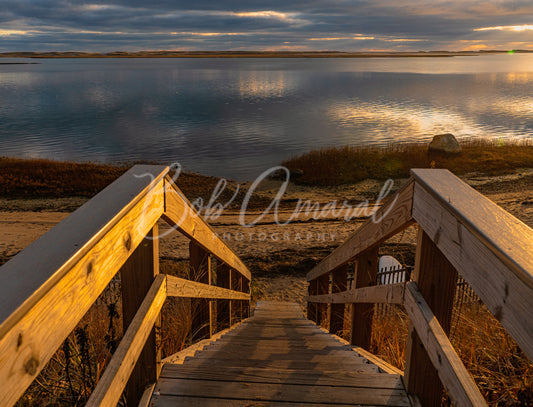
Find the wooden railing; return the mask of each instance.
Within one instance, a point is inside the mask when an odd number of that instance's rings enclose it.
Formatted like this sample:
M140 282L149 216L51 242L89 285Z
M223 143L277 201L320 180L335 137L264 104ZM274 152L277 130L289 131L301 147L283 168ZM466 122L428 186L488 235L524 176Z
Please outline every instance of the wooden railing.
M351 344L364 349L369 349L372 330L373 303L403 304L410 320L404 379L408 392L417 396L423 406L440 406L443 385L454 406L485 406L486 402L452 346L448 337L458 272L518 344L528 358L533 360L533 254L533 230L471 188L447 170L420 169L412 171L412 179L350 238L307 274L309 285L308 318L319 324L327 324L331 333L342 331L345 319L351 317ZM418 238L414 273L411 282L375 286L378 258L378 248L381 243L414 223L418 224ZM347 268L354 263L355 267L354 283L351 290L346 289ZM345 304L353 304L351 316L345 315Z
M18 400L118 271L121 273L124 335L110 362L88 402L87 406L115 406L126 388L127 405L137 405L147 385L157 380L162 365L158 341L161 308L167 297L186 297L198 302L196 315L192 322L191 331L207 336L248 316L250 296L250 272L238 257L192 209L190 204L170 179L168 167L137 165L47 233L0 268L0 406L11 406ZM159 240L158 221L160 217L190 239L190 254L191 280L159 274Z

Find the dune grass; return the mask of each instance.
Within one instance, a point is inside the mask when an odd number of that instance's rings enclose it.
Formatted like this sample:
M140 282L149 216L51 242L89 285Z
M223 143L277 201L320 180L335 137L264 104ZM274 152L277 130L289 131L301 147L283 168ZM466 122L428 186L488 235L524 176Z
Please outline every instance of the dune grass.
M293 177L293 182L310 185L338 185L355 183L370 178L374 179L403 178L408 177L410 168L446 168L458 175L474 172L479 172L489 175L498 175L510 173L519 168L533 167L533 140L515 141L470 139L461 141L462 153L458 155L452 155L428 153L427 143L404 144L400 143L383 146L351 146L324 148L311 151L302 155L293 157L281 163L292 171L302 175L297 178Z
M473 377L482 394L490 406L531 406L533 398L533 365L501 325L482 303L470 302L454 307L450 340L468 371ZM409 319L402 307L392 307L389 313L375 315L373 320L372 347L371 351L386 361L403 370L405 366L405 356L408 332Z

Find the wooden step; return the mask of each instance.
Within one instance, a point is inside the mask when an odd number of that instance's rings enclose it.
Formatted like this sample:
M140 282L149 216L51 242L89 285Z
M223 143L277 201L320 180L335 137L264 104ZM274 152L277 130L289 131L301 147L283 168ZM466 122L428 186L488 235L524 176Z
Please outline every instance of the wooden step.
M401 376L381 373L361 373L346 371L327 371L284 369L264 369L245 367L227 367L215 371L208 366L193 367L186 365L179 365L165 364L160 376L169 379L175 378L190 379L219 380L222 375L226 381L237 381L253 383L290 384L300 384L334 386L367 387L374 387L378 381L381 388L402 388Z
M406 393L402 388L386 388L375 386L371 387L329 386L325 385L321 386L300 384L296 385L290 384L278 384L232 381L224 381L224 375L220 374L218 379L210 380L167 378L160 378L153 393L162 396L216 398L231 400L250 400L256 402L274 402L340 404L353 405L361 404L366 405L372 404L379 405L410 406Z
M157 407L175 406L200 407L215 407L228 406L253 407L338 406L410 406L400 374L381 373L378 367L354 351L350 345L345 344L303 317L300 307L296 304L258 302L254 315L237 327L184 359L183 364L165 364L152 396L150 406Z
M229 364L227 359L200 359L187 357L183 365L192 366L211 366L217 369L227 366L234 367L253 367L258 368L281 369L310 370L332 370L339 369L354 372L365 372L378 373L379 369L376 365L357 362L355 363L347 361L337 362L329 362L324 360L317 362L286 360L254 360L248 359L236 360Z

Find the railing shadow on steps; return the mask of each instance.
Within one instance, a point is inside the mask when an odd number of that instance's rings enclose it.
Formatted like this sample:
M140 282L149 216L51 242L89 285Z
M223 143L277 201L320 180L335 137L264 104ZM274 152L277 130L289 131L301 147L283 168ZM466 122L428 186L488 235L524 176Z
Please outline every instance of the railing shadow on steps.
M127 404L136 406L150 384L157 381L161 368L161 356L158 347L160 331L160 311L167 297L192 298L200 312L192 320L192 331L202 331L207 338L219 328L233 325L249 315L251 273L239 258L198 215L170 177L169 167L137 165L0 268L0 406L13 406L36 377L115 275L121 272L124 335L86 406L115 406L125 390ZM160 218L189 238L191 280L159 273L159 237L158 222Z
M433 169L414 169L410 181L385 203L375 215L365 223L346 241L307 274L309 285L307 317L318 324L327 325L332 334L343 330L345 319L351 318L350 343L364 352L370 345L374 304L400 304L404 306L410 321L405 366L404 380L408 393L417 397L423 406L440 406L443 386L454 406L487 406L486 402L448 339L455 291L459 274L469 285L516 342L529 359L533 360L533 252L533 230L463 182L447 170ZM378 249L380 244L413 224L418 224L418 232L415 265L411 281L384 285L374 285L378 268ZM355 273L351 290L347 285L347 274L352 274L348 264L355 264ZM353 304L351 315L345 313L345 304Z

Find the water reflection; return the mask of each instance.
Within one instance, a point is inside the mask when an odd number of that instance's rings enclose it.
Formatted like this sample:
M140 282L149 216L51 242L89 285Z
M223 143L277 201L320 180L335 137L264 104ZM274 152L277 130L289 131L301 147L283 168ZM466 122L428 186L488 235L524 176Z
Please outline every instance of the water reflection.
M0 65L0 155L46 157L57 159L115 161L128 160L158 160L169 163L178 160L190 170L240 179L250 179L289 156L322 146L425 140L437 133L451 132L459 136L504 137L533 137L533 71L524 66L533 67L533 55L521 55L517 58L502 55L487 57L434 59L324 60L271 59L207 60L43 60L40 65Z

